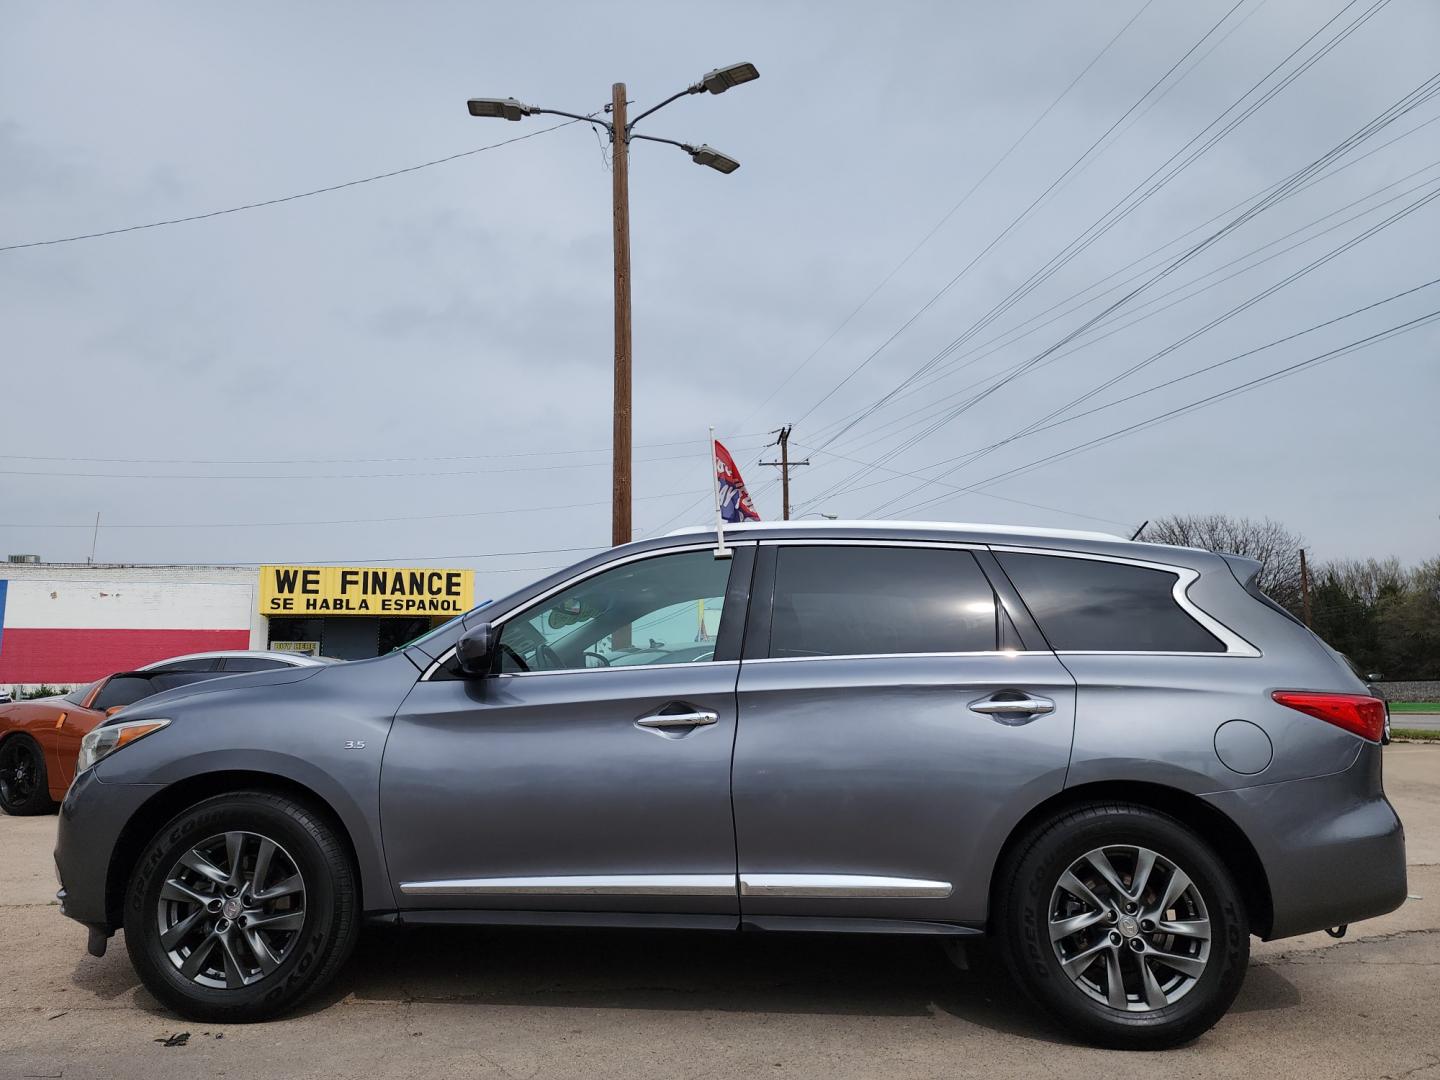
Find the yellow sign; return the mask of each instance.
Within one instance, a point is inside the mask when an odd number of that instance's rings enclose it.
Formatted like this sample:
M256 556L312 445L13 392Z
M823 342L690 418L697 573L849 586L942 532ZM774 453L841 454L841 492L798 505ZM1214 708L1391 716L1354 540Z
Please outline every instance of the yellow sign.
M260 567L260 613L267 616L354 616L459 615L474 605L474 572L470 570L422 568L319 567L268 565Z

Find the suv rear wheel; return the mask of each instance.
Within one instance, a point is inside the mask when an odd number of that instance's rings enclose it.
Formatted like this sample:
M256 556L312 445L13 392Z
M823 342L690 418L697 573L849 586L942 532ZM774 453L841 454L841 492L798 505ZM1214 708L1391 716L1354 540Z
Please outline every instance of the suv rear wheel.
M1045 1011L1089 1042L1120 1049L1159 1049L1191 1040L1210 1028L1226 1011L1240 989L1248 962L1248 923L1243 903L1228 870L1204 841L1175 819L1141 806L1098 803L1073 809L1036 828L1017 848L1004 871L997 909L1006 964L1016 981Z
M334 976L353 947L358 929L357 880L347 852L332 826L305 804L269 792L241 792L214 797L191 807L160 830L142 854L128 887L124 924L127 949L144 985L158 999L183 1017L210 1022L243 1022L268 1018L291 1008Z

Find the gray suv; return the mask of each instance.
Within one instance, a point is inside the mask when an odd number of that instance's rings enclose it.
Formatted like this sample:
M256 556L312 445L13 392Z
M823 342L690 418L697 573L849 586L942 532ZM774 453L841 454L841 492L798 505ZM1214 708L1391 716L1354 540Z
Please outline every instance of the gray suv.
M1225 1013L1243 981L1251 937L1280 938L1391 912L1407 896L1402 828L1381 787L1382 706L1335 653L1257 590L1253 561L1095 534L977 526L861 522L727 528L730 556L717 558L714 532L692 531L612 549L442 626L398 651L374 660L245 675L168 692L131 706L91 734L62 810L57 855L63 913L89 926L93 953L121 926L134 968L157 999L196 1021L251 1021L280 1013L333 977L363 924L520 924L900 933L991 940L1033 1001L1082 1038L1108 1046L1163 1047L1196 1037Z

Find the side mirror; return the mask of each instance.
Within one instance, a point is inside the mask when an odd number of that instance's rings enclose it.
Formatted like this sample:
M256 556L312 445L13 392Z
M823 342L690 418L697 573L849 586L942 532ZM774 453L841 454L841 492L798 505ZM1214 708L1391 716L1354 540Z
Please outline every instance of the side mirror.
M494 657L496 649L498 636L492 624L486 622L467 629L456 643L456 653L460 668L463 674L474 677L483 677L492 674Z
M1366 677L1367 681L1373 682L1378 681L1383 681L1384 677L1381 673L1369 673Z

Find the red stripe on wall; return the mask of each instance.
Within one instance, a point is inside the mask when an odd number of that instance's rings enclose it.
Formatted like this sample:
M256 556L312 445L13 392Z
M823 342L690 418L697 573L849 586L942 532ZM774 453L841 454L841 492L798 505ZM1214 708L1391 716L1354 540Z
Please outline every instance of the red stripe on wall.
M6 628L0 634L0 684L21 683L81 683L185 653L249 648L249 630L77 629Z

